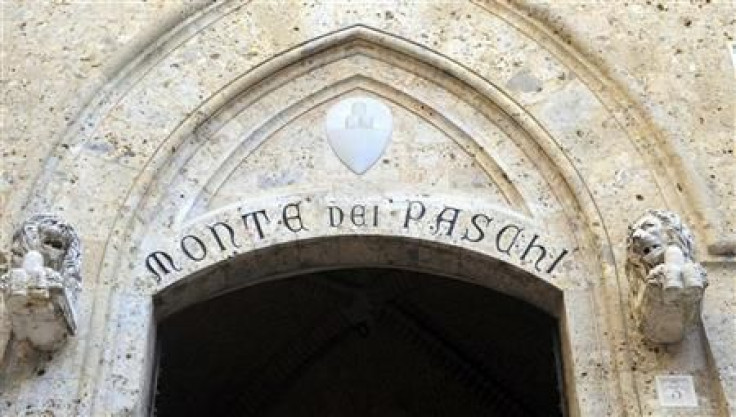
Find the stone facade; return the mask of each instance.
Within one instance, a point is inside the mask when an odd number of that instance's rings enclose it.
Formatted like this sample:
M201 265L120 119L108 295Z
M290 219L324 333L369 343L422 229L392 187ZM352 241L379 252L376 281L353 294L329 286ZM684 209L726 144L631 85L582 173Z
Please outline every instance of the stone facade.
M154 1L137 3L3 3L3 153L0 186L2 255L9 264L13 231L35 213L55 212L74 226L82 242L83 256L76 334L54 353L40 351L16 337L10 337L0 371L0 415L148 415L157 317L231 290L308 270L356 265L393 266L432 272L485 286L529 302L560 319L567 406L570 416L736 415L736 258L735 63L732 59L736 12L731 2L495 2L491 1L325 2L228 1L214 4ZM702 322L695 316L679 343L654 344L641 332L626 266L628 227L650 207L678 212L699 245L692 257L708 271L709 286L702 301ZM352 168L328 141L324 118L344 99L380 102L391 114L390 140L372 165ZM692 380L696 405L673 406L666 401L667 390ZM0 317L0 343L9 338L11 322ZM362 121L349 126L377 127Z

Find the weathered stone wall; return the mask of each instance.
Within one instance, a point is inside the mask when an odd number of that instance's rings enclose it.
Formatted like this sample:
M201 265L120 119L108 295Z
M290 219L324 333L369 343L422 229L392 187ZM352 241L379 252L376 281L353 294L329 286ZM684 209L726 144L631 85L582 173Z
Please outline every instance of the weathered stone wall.
M159 293L182 305L249 283L236 282L218 268L259 248L284 247L284 253L260 261L281 266L253 272L259 279L331 262L302 242L356 235L413 239L420 246L445 245L445 256L434 259L430 248L416 259L399 244L390 255L379 248L344 242L332 249L347 260L369 256L373 263L389 262L446 272L512 294L552 311L546 287L562 292L568 392L573 415L677 415L657 402L655 376L670 374L694 375L700 407L690 415L736 414L734 258L736 166L733 152L736 120L736 72L731 52L736 30L732 2L565 2L508 4L489 2L337 2L315 3L237 2L216 4L165 2L129 3L3 3L3 131L0 230L6 259L12 232L31 213L54 210L76 225L84 245L80 333L55 355L43 355L11 341L0 378L0 414L119 415L144 412L150 380L151 296ZM651 346L641 339L630 318L625 268L626 226L649 207L674 209L693 227L700 261L711 271L704 306L704 326L674 347ZM323 115L342 96L365 95L385 101L395 117L393 140L377 165L358 177L333 156L323 137ZM251 228L238 235L238 245L220 253L211 239L207 259L183 264L182 238L212 239L207 229L214 221L243 222L242 215L263 209L273 220L262 236ZM498 282L462 264L473 253L511 264L520 271L518 281ZM346 222L339 227L329 224L329 205L348 211L357 204L378 210L374 228ZM146 269L145 256L155 250L170 252L185 269L157 279ZM504 243L492 240L509 224L524 229L515 251L503 252ZM487 240L475 242L473 216L482 213L495 221ZM549 256L540 263L521 254L534 242L544 244ZM283 227L298 202L305 227ZM426 206L426 218L409 211L413 200ZM546 270L565 249L570 253L553 271ZM215 271L209 281L193 279L204 270ZM287 262L287 250L301 253ZM538 284L518 284L533 276Z
M691 3L631 2L625 5L590 2L523 3L519 6L571 47L578 51L626 92L635 104L647 109L647 116L688 164L690 176L703 188L699 195L723 222L721 236L736 233L734 186L733 142L734 108L734 66L730 53L735 40L732 4L727 1L696 1ZM128 2L120 3L70 2L21 4L12 2L3 3L3 150L4 174L0 190L4 206L1 229L5 234L18 222L13 213L21 213L33 184L60 138L98 91L147 45L206 2Z
M65 148L61 139L69 127L75 123L93 98L112 79L149 44L205 4L205 2L64 2L6 2L2 3L2 76L3 86L2 179L0 183L0 203L2 207L2 240L7 242L27 207L35 183L43 171Z

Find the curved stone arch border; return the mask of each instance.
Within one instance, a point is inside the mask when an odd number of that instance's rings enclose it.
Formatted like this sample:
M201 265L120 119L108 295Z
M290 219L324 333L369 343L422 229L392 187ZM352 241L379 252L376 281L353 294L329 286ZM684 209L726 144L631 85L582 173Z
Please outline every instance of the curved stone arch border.
M676 152L658 135L644 117L630 106L624 94L569 47L558 41L544 29L515 9L500 4L476 3L481 7L522 31L535 42L544 46L579 75L609 108L621 127L629 133L629 137L644 143L654 138L656 146L649 146L650 154L644 154L646 159L655 170L661 192L670 206L685 213L699 225L704 223L717 224L716 219L706 209L707 203L704 197L695 194L696 186L689 186L687 170L679 157L674 159L681 163L674 168L656 163L660 151L676 156ZM217 21L245 6L239 3L226 3L212 6L199 12L153 45L120 73L78 119L78 124L71 128L63 142L73 145L89 135L89 126L96 126L108 113L153 66L195 34ZM564 158L564 151L555 155L561 158L557 167L561 170L568 170L568 184L585 212L595 214L585 217L589 230L598 230L594 234L606 236L604 223L593 224L601 217L593 198L582 180L575 182L580 177ZM60 148L55 154L61 161L50 157L46 176L40 178L30 200L31 209L52 205L56 201L55 194L61 180L53 177L58 169L64 171L64 153ZM117 228L112 228L108 236L108 256L115 251L115 234L129 229L130 222L120 221ZM669 182L670 170L683 170L673 176L683 184L689 198L681 202L673 182ZM107 287L100 285L96 302L100 308L106 309ZM195 112L190 121L192 129L212 114L205 112ZM100 358L104 347L92 346L87 356L91 362ZM120 210L123 214L135 206L139 196L132 196ZM105 314L97 314L94 318L98 327L105 327ZM615 266L613 259L600 261L608 267ZM268 64L257 68L265 74L269 73ZM531 123L524 128L533 131L537 123ZM90 385L81 389L88 393L94 391ZM608 271L608 277L618 277L619 273ZM100 261L100 267L104 267L109 259ZM132 214L124 214L127 218L134 222ZM604 244L611 244L610 239L603 238ZM607 258L611 253L606 252L602 258ZM112 279L115 275L108 275L106 279ZM509 102L515 101L510 97L506 97ZM627 121L635 122L630 126ZM147 178L145 173L140 179Z
M267 197L232 206L193 220L179 229L171 239L142 242L144 251L161 249L172 255L177 270L162 277L160 283L151 288L151 276L137 268L130 270L121 269L121 291L113 295L108 313L114 323L125 323L125 330L108 327L106 364L96 386L107 391L116 374L129 377L128 391L115 390L116 399L129 395L128 404L147 405L150 388L142 384L153 382L150 375L154 338L149 324L153 308L151 294L158 300L158 314L165 316L190 305L245 286L316 270L352 267L380 267L419 270L466 281L496 290L523 300L560 319L569 408L575 416L582 408L586 415L608 409L615 413L621 406L616 392L618 381L607 376L606 340L596 320L595 290L581 279L579 284L573 282L578 275L587 276L588 269L566 268L559 273L535 273L534 261L520 262L519 255L532 236L543 236L540 242L555 256L561 256L561 249L548 239L543 227L527 218L502 207L480 206L469 201L449 200L452 205L464 211L457 229L470 228L469 217L475 213L483 213L494 219L494 227L486 232L488 236L498 233L508 224L515 224L524 230L523 242L515 253L505 254L492 248L499 243L491 237L479 243L462 240L462 231L453 235L437 234L432 220L403 227L406 210L410 201L422 201L431 217L442 211L444 198L415 196L375 197L318 194ZM326 208L330 203L343 207L357 201L367 205L382 204L380 226L373 228L347 228L319 227L319 218L326 219ZM290 231L275 221L280 213L286 213L286 206L296 204L300 207L299 226L305 225L305 231ZM186 259L181 256L184 239L193 236L206 242L208 255ZM239 225L242 215L263 208L271 220L261 234L250 219L250 228ZM214 241L206 228L222 221L238 231L232 234L220 227L220 239ZM101 393L92 409L93 413L110 407ZM127 354L134 359L133 364L117 359ZM581 373L591 374L584 382L573 376ZM220 240L227 248L217 248Z

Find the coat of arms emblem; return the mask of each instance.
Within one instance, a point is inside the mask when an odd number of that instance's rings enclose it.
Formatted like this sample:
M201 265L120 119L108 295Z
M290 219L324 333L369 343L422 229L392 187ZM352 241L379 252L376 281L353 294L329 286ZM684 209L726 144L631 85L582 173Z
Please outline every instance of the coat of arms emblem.
M391 137L393 122L390 109L380 101L369 97L351 97L340 101L330 108L326 115L325 126L329 144L338 157L350 170L359 175L364 173L377 162L387 147Z

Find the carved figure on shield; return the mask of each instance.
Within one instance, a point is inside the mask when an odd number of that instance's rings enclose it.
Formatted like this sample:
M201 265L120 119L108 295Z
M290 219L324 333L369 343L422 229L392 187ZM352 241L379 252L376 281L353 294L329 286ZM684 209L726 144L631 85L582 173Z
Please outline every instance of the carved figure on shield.
M8 273L0 278L0 283L7 313L10 318L13 337L19 340L27 340L38 349L48 351L58 349L68 337L76 332L76 306L81 287L81 246L79 238L72 226L53 215L40 214L31 217L23 223L13 237L11 267Z
M675 213L663 210L647 210L647 212L630 226L627 242L627 272L634 302L634 315L639 327L647 339L656 343L674 343L682 340L688 329L692 327L699 321L703 294L708 283L705 269L693 259L694 251L694 239L689 229Z

